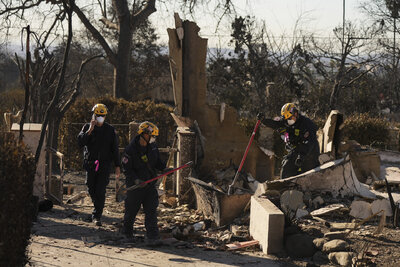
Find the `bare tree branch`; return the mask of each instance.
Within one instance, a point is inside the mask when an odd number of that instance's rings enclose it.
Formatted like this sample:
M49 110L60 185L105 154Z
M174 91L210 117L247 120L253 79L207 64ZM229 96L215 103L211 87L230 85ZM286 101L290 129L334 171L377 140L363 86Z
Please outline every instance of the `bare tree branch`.
M92 24L87 18L80 8L74 3L70 3L73 10L78 16L81 21L85 26L91 33L93 37L97 40L104 50L107 55L109 62L114 66L118 65L117 64L117 58L116 53L113 52L111 48L108 44L107 42L101 34Z
M135 14L133 14L131 21L131 28L134 29L143 21L147 18L153 13L157 11L157 10L155 7L155 0L147 0L145 5L142 10L141 10Z

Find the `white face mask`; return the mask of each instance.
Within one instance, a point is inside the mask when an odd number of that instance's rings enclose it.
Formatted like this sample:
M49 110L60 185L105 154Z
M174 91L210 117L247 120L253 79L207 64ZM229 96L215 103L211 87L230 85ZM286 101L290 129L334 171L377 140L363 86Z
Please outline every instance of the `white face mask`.
M150 143L154 143L156 141L156 137L151 136L149 142Z
M99 124L103 124L104 123L105 117L96 117L96 119Z
M295 122L295 120L287 120L288 125L293 125Z

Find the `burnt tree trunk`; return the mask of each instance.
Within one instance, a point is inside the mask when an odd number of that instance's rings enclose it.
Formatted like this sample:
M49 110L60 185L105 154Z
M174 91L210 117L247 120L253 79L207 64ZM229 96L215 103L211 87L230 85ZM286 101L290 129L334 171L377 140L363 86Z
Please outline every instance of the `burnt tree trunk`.
M118 15L119 25L118 47L117 54L117 61L115 66L114 64L114 78L113 95L116 97L121 97L127 100L130 96L128 86L128 78L131 56L132 33L133 31L131 27L131 18L129 10L127 0L123 0L121 1L115 1L116 6L119 16Z

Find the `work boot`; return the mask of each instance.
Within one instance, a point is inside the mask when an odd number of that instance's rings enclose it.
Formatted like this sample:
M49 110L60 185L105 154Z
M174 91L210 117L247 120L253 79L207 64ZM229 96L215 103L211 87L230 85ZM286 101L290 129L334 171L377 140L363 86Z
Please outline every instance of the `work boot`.
M93 222L94 222L96 226L102 226L101 220L96 218L93 218Z
M146 241L146 245L150 247L155 247L163 245L163 243L161 239L159 238L155 239L147 239Z

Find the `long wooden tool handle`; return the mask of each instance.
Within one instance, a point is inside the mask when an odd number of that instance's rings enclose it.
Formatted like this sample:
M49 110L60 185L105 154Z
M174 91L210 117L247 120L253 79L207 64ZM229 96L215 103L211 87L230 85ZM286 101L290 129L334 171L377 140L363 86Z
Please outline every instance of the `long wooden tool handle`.
M241 162L233 180L232 184L229 186L228 191L228 195L230 195L232 190L232 188L238 177L239 173L241 170L243 166L249 150L256 133L257 130L261 122L261 120L257 120L257 122L255 126L249 141L244 154L242 158Z
M193 161L191 161L181 166L171 170L167 172L149 180L143 182L137 185L134 185L130 187L126 188L126 191L128 191L136 189L146 184L161 178L179 170L190 166L193 164Z

